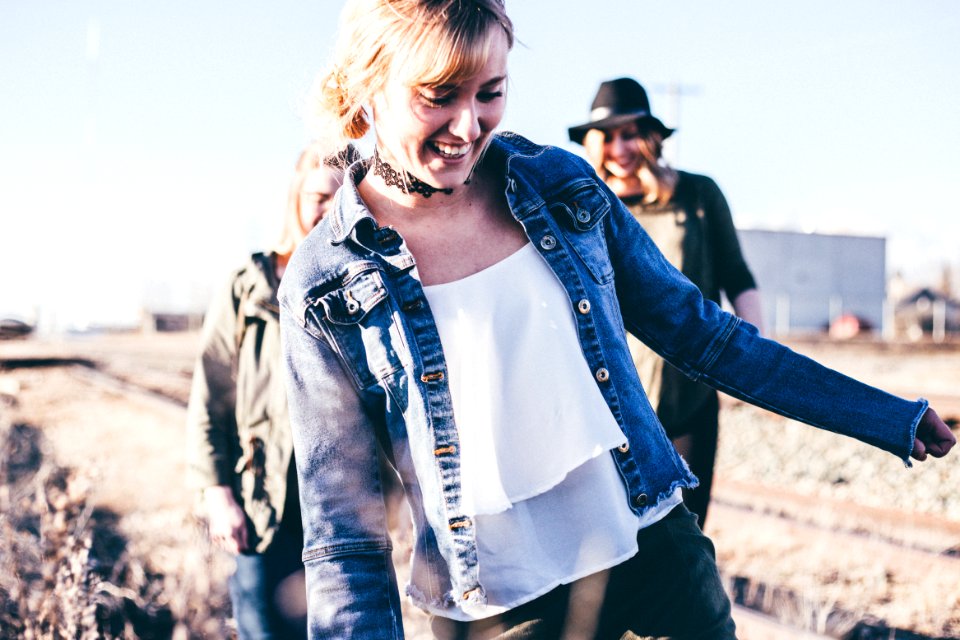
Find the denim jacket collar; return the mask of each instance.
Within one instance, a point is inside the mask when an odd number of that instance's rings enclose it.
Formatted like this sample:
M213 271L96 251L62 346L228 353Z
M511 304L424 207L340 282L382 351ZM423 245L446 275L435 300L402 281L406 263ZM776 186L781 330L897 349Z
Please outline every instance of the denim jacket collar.
M347 169L347 176L337 194L337 200L328 215L330 221L333 244L339 244L344 242L361 222L377 227L377 223L361 198L358 189L358 184L366 174L368 167L367 162L362 160L354 163Z
M547 172L539 174L537 182L533 183L528 179L519 179L518 172L512 165L516 162L522 163L541 155L547 148L535 144L512 132L500 132L493 137L482 161L503 168L506 190L514 216L519 220L544 205L543 197L556 192L567 184L562 178L569 177L562 173L552 175ZM359 194L358 185L365 176L369 167L367 161L359 161L348 167L347 176L337 196L339 200L329 214L333 244L340 244L353 235L356 240L358 227L369 225L371 231L381 229Z

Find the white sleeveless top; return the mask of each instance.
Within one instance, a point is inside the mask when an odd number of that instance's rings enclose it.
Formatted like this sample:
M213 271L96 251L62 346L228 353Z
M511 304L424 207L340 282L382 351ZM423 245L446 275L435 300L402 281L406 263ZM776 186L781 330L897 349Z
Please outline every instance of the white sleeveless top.
M558 586L621 563L637 553L637 529L657 521L682 499L679 491L639 519L629 508L624 484L609 450L626 442L589 369L579 343L573 310L562 286L534 247L529 243L513 255L459 281L424 287L441 338L459 439L463 514L473 517L477 529L480 581L487 593L488 604L430 612L463 621L496 615L533 599Z

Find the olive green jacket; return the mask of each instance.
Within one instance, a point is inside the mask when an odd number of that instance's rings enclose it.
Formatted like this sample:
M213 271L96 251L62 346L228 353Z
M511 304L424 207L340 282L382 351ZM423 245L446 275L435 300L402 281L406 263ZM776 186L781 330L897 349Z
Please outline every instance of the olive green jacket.
M187 414L188 484L198 490L217 485L230 486L247 516L251 548L261 553L268 547L283 517L293 450L283 378L279 373L280 353L279 310L276 294L278 284L271 257L263 254L254 254L248 263L232 274L229 281L212 302L204 322L200 354L196 362Z

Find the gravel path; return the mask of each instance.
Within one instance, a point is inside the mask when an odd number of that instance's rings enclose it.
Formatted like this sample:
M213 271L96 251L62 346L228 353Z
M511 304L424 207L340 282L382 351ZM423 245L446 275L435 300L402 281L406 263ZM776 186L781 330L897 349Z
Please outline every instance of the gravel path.
M872 506L925 513L960 521L960 456L954 455L939 461L931 459L906 470L897 457L858 442L803 425L733 401L725 403L718 460L718 475L723 478L782 486L798 492L853 501ZM795 349L847 374L906 397L928 396L960 398L960 348L946 347L939 349L907 345L887 346L809 342L792 344ZM947 411L938 411L944 419L956 418L954 401Z

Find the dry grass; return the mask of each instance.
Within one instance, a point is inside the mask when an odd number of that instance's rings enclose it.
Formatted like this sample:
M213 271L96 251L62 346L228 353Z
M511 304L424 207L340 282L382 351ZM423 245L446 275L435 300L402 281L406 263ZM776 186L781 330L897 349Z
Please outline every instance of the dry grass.
M56 465L50 458L41 432L29 425L5 423L0 415L0 637L32 639L157 638L229 638L229 605L223 581L216 578L224 574L223 561L210 547L200 526L188 516L163 513L121 521L118 515L94 506L92 483L85 473Z

